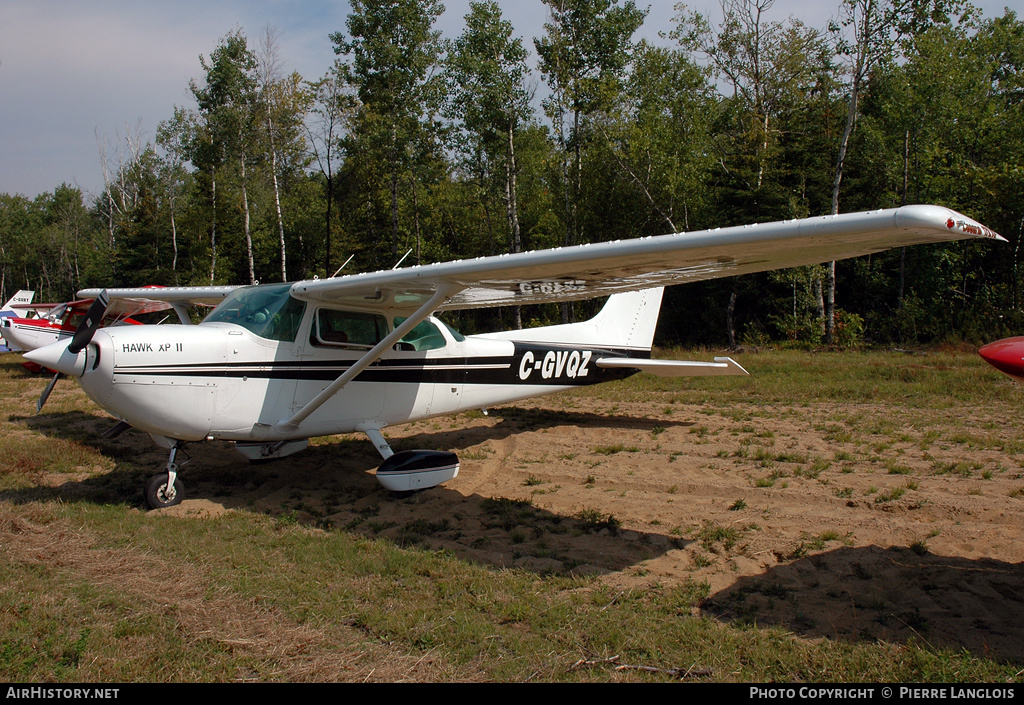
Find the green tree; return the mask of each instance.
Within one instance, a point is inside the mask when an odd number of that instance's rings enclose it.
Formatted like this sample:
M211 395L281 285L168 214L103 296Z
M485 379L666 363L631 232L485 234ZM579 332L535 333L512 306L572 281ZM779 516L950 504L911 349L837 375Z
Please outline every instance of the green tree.
M501 11L496 2L470 2L471 12L465 16L466 29L455 42L448 60L448 73L452 86L452 112L473 137L471 150L474 155L486 153L490 162L498 164L503 177L503 196L509 232L508 251L513 253L522 251L522 234L518 211L518 182L520 168L516 156L516 139L521 127L530 117L529 94L524 84L528 73L526 63L527 53L520 39L512 37L512 25L501 18ZM522 321L519 307L514 307L514 326L520 329Z
M831 210L832 215L839 213L840 190L850 142L860 111L860 96L868 78L875 69L899 58L902 43L904 48L913 47L914 38L930 27L939 24L949 26L951 14L961 13L961 21L968 21L973 15L973 8L962 0L841 0L839 20L830 24L838 56L846 57L848 81L848 100L845 126L839 141L838 154L834 170ZM833 343L835 328L835 261L827 265L825 301L825 320L826 342Z
M2 193L0 197L0 298L5 303L16 290L24 288L31 288L26 256L28 251L25 235L29 229L29 217L30 202L23 195Z
M334 271L331 260L331 248L335 223L331 213L335 197L336 165L341 156L343 137L350 128L355 115L356 103L355 96L346 89L348 85L344 78L341 64L336 62L320 80L307 84L311 100L310 119L307 123L308 146L314 162L323 178L324 190L324 228L325 232L323 269L324 276L330 276Z
M534 40L542 73L553 93L544 103L545 112L552 121L559 145L564 155L563 168L566 209L566 246L586 240L579 226L577 211L583 164L583 146L582 121L598 110L611 104L617 99L632 58L633 36L644 20L647 12L637 8L632 0L619 7L617 0L544 0L548 6L549 20L545 25L546 36Z
M160 167L160 176L166 196L167 223L170 229L172 252L171 268L174 284L179 283L178 266L179 255L178 216L182 204L188 197L192 180L185 167L190 158L190 145L193 139L194 126L191 113L176 106L172 118L158 124L156 139L157 144L164 152Z
M292 178L309 164L303 136L303 124L313 99L298 73L283 75L278 32L268 26L262 35L256 52L259 101L261 112L260 122L264 125L266 138L265 146L269 159L268 167L273 195L275 221L278 238L281 280L288 281L287 245L282 204L282 180L286 180L290 170Z
M716 146L720 155L717 195L720 211L728 213L725 224L768 221L809 215L802 171L800 180L792 179L793 137L814 129L804 118L807 106L822 86L822 78L830 73L826 44L820 32L792 18L783 23L767 19L775 0L727 0L722 3L723 18L714 26L708 17L682 8L671 35L686 49L704 57L718 79L724 81L730 91L719 102ZM730 346L736 342L735 311L741 290L751 288L752 279L732 280L726 312L726 328ZM796 283L811 282L810 301L821 301L821 279L802 271L795 279L785 274L785 282L793 285L793 307L797 304ZM773 275L760 275L761 288L768 286ZM809 298L800 296L801 304Z
M633 54L633 36L644 20L646 13L629 0L620 6L617 0L545 0L549 14L544 36L534 40L541 71L552 92L543 102L544 110L552 122L561 154L561 184L564 208L564 245L568 246L588 241L580 216L586 136L585 122L591 115L615 102L629 69ZM562 321L569 321L569 307L562 305Z
M804 100L806 93L814 83L820 66L818 59L823 54L824 42L820 32L792 18L787 23L767 21L766 15L774 4L774 0L725 0L722 5L724 15L720 25L712 27L708 19L698 13L687 13L684 9L677 18L677 27L671 34L686 48L706 56L718 77L727 81L738 109L739 143L749 163L746 187L754 196L756 210L747 215L755 219L776 217L776 212L760 213L757 204L770 170L778 169L779 145L783 133L781 121Z
M360 105L356 126L348 140L360 142L349 147L350 155L360 151L365 158L364 166L372 168L368 161L379 160L385 167L386 187L390 202L390 239L392 260L397 260L400 237L399 193L403 182L410 181L414 199L417 193L417 179L411 175L416 159L432 151L440 96L440 84L436 72L441 56L440 33L432 27L444 7L436 0L351 0L352 9L347 20L348 35L338 32L331 35L335 52L344 58L342 69L347 81L356 87ZM368 216L380 213L371 181L364 193L368 201Z
M859 148L850 157L851 180L844 196L859 209L870 200L896 205L908 202L940 203L983 220L1015 241L1019 237L1023 200L1019 197L1021 146L1021 68L1024 45L1020 23L1007 16L982 23L978 28L961 25L935 25L914 36L914 53L904 62L890 64L874 72L862 110L862 123L852 143ZM882 255L872 259L872 268L888 276L870 279L871 286L860 287L861 297L872 296L865 304L880 334L906 342L966 337L979 339L1018 331L1022 321L1017 309L1017 248L979 248L976 243L955 243L941 247L911 248L896 255Z
M200 128L195 135L199 142L194 151L197 166L206 172L210 193L211 221L211 259L210 282L216 278L217 234L220 213L218 209L217 188L221 173L230 165L237 169L236 182L239 191L243 233L245 241L249 283L256 282L251 225L248 164L254 151L254 124L257 118L256 60L241 29L223 37L208 60L200 56L200 62L205 74L204 85L199 85L194 79L189 85L199 108Z

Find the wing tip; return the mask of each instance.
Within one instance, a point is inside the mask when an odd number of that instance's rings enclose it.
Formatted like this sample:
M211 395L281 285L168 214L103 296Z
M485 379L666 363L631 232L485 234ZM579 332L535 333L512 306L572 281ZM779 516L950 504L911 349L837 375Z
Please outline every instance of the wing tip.
M918 228L948 233L951 239L971 238L976 239L987 239L1004 242L1008 240L990 228L971 218L949 208L935 205L908 205L895 209L895 219L897 226L905 228Z

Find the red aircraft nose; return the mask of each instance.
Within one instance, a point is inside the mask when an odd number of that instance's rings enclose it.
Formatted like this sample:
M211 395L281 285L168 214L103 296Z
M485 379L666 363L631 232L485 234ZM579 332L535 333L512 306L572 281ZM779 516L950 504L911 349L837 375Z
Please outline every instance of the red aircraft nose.
M1002 372L1020 381L1024 381L1024 337L1012 337L988 344L979 349L979 355L987 362Z

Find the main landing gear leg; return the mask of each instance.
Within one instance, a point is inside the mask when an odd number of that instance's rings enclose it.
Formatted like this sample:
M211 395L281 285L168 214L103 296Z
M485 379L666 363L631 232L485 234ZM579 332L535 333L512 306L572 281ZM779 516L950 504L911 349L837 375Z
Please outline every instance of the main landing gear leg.
M177 473L179 466L176 461L178 451L184 445L177 442L171 447L166 467L166 473L160 473L150 478L145 487L144 496L146 505L152 509L156 509L174 506L180 503L184 497L183 484L177 477Z

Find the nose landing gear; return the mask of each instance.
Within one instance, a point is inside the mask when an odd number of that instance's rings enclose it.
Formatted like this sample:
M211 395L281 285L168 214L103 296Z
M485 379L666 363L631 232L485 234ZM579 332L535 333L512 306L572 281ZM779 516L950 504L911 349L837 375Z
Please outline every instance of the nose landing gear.
M176 442L171 448L166 466L166 473L159 473L148 480L145 487L144 494L145 503L151 509L159 509L174 506L180 503L184 496L183 482L176 476L180 465L175 462L179 449L183 450L184 444ZM187 464L187 459L181 465Z

